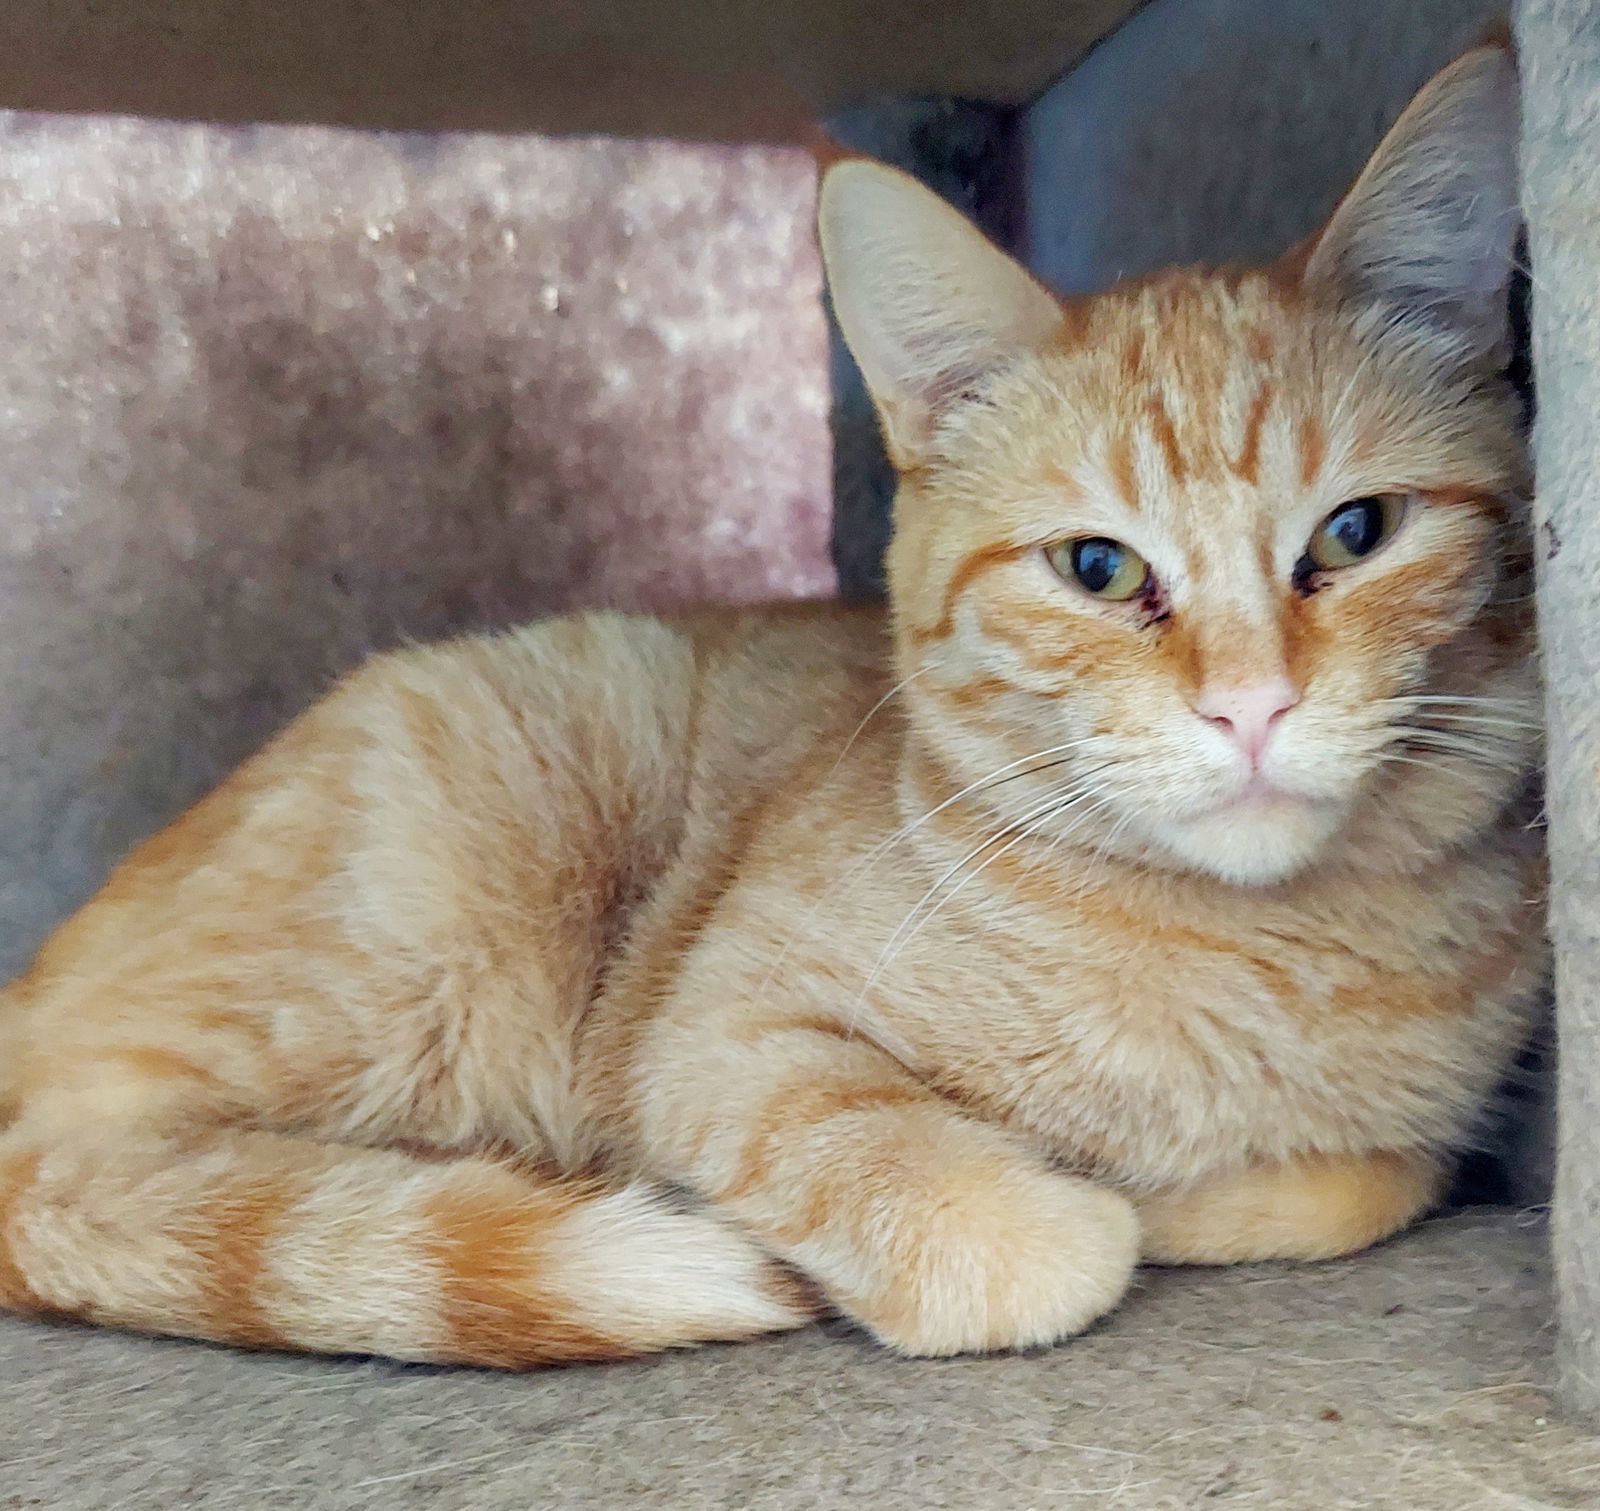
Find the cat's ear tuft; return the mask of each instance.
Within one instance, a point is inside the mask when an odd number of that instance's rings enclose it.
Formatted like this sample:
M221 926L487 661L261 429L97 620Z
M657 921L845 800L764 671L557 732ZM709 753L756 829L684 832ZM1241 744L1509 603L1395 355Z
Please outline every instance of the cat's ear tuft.
M1507 338L1507 297L1520 221L1517 190L1517 77L1507 48L1490 45L1470 51L1431 79L1401 116L1312 247L1306 266L1306 281L1333 287L1341 297L1373 302L1449 330L1468 359L1502 354Z
M940 413L989 373L1058 335L1063 314L1057 299L938 196L904 173L865 159L843 159L826 169L819 195L819 233L834 312L876 403L892 459L902 468L916 464L925 453Z

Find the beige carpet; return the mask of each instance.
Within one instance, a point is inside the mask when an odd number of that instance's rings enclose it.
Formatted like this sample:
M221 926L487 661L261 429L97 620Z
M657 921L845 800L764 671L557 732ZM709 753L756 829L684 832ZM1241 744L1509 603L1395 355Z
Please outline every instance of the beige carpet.
M1122 1312L1089 1336L1044 1354L937 1362L894 1360L840 1324L785 1338L622 1365L515 1376L228 1352L204 1346L0 1320L0 1508L75 1511L280 1508L284 1511L614 1511L635 1507L714 1511L937 1511L1158 1511L1236 1507L1280 1511L1500 1511L1600 1507L1600 1442L1555 1421L1544 1393L1548 1340L1542 1225L1525 1214L1479 1211L1432 1222L1373 1254L1321 1267L1149 1272Z

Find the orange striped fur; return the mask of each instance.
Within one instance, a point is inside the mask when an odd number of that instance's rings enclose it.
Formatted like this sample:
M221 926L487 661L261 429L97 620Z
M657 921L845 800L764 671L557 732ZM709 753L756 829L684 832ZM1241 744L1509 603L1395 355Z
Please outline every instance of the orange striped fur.
M1498 108L1507 66L1494 50L1473 54L1429 88L1323 235L1282 267L1256 273L1169 272L1065 307L908 179L852 158L827 170L821 220L836 302L902 467L888 613L823 605L661 622L600 614L377 659L125 864L0 999L0 1306L234 1343L511 1367L616 1356L799 1325L827 1304L901 1351L930 1354L1042 1344L1077 1331L1120 1299L1135 1263L1324 1257L1372 1242L1421 1212L1521 1033L1542 966L1539 855L1520 799L1537 753L1518 440L1492 361ZM1317 523L1345 501L1379 493L1410 501L1390 544L1314 584L1297 568ZM1097 535L1134 545L1161 583L1142 600L1105 602L1052 569L1047 547ZM1204 700L1264 682L1292 690L1257 788Z

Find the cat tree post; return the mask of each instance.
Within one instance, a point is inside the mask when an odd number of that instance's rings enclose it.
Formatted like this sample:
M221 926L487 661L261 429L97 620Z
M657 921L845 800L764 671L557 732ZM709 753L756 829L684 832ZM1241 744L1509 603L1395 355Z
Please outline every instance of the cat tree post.
M1600 1423L1600 0L1525 0L1517 19L1524 85L1523 171L1534 285L1533 322L1539 409L1535 438L1539 588L1549 724L1548 780L1552 877L1551 925L1555 944L1560 1048L1558 1169L1552 1220L1558 1298L1560 1390L1567 1411Z

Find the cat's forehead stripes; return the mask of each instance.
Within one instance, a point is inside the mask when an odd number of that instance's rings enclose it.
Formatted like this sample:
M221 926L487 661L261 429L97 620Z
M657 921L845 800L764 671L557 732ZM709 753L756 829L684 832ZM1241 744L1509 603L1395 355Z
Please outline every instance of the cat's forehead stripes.
M1373 349L1342 312L1309 301L1280 277L1188 271L1162 274L1084 302L1066 335L1030 370L1018 369L952 433L944 504L924 516L906 495L912 538L937 521L929 564L944 559L934 593L902 596L902 622L915 644L946 640L967 624L1036 675L1110 675L1129 623L1053 597L1046 579L1004 570L1047 540L1102 535L1125 542L1149 561L1168 611L1166 629L1128 674L1145 677L1160 662L1180 690L1286 681L1300 688L1314 680L1327 646L1292 577L1318 519L1345 498L1406 484L1420 439L1433 448L1438 427L1414 425L1400 383L1415 381L1410 369ZM1426 595L1436 563L1384 570L1380 595ZM1381 615L1383 602L1349 601L1347 614Z
M1326 425L1315 412L1307 412L1301 417L1297 434L1301 461L1300 481L1303 487L1309 489L1314 485L1322 469L1328 451L1328 435Z
M1142 494L1139 476L1139 469L1134 437L1130 428L1118 428L1109 438L1105 453L1106 473L1118 498L1132 511L1137 512L1141 509Z
M1277 644L1280 600L1288 585L1280 550L1278 520L1316 487L1329 455L1330 426L1318 407L1332 407L1349 381L1341 363L1314 360L1305 306L1265 276L1171 272L1089 302L1053 355L1014 397L999 392L981 473L972 473L970 499L981 510L1009 511L1018 495L1018 440L1032 458L1031 483L1042 501L1026 533L998 543L981 526L947 562L938 596L903 620L914 639L924 644L949 637L969 591L987 596L990 570L1032 553L1051 532L1125 538L1146 556L1186 609L1197 607L1229 628L1218 643ZM1008 422L1011 407L1055 417L1024 435Z
M919 641L928 642L946 638L952 631L961 598L975 579L992 568L1014 561L1033 552L1035 548L1031 545L987 545L973 550L958 562L947 580L939 608L938 619L930 626L914 626L912 632Z
M1147 430L1174 486L1181 487L1187 479L1190 468L1190 459L1179 438L1164 392L1155 392L1144 400L1143 415Z
M1253 486L1258 482L1262 431L1271 397L1271 388L1266 382L1262 382L1250 402L1246 416L1244 435L1239 452L1233 463L1233 469L1244 482Z
M1097 451L1103 482L1129 510L1140 514L1196 485L1232 484L1254 489L1270 481L1306 489L1313 487L1328 457L1329 433L1318 404L1327 402L1304 302L1279 279L1259 273L1227 277L1195 270L1164 273L1107 294L1074 327L1074 336L1059 346L1073 372L1068 384L1083 390L1083 408L1105 432Z

